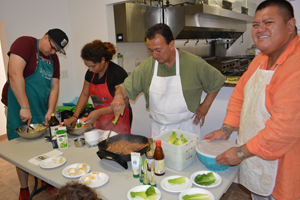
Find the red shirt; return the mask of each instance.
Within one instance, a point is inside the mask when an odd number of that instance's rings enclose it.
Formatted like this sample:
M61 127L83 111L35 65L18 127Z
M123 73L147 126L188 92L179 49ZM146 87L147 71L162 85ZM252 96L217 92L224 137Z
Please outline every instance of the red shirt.
M37 56L37 49L36 42L37 44L37 39L29 36L22 36L15 40L13 44L11 46L10 51L7 53L9 57L11 53L13 53L20 56L21 57L26 61L26 65L24 70L23 73L24 78L25 78L31 75L36 69L38 61ZM51 78L60 78L60 66L58 58L59 57L55 54L50 57L52 58L54 69L53 77ZM7 107L7 97L9 84L5 82L5 84L2 91L2 96L1 100ZM40 59L41 59L46 62L49 63L51 62L49 57L43 55L40 51ZM7 69L8 79L9 82L9 73ZM8 64L8 68L9 70L9 65Z

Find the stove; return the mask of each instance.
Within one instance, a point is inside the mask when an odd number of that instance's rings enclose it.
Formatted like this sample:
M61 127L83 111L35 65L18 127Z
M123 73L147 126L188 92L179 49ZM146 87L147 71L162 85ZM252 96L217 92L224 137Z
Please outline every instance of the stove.
M227 76L240 76L247 70L249 65L250 65L251 60L252 59L244 56L234 56L232 57L214 57L202 58L208 63L217 69L223 74Z

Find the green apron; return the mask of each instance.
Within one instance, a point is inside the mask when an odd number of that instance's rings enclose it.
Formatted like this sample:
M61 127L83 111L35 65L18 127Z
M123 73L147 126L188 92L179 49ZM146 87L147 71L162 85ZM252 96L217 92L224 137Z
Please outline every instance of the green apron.
M38 49L39 41L38 39L37 42L38 64L34 73L31 75L25 78L25 88L29 103L30 106L30 110L32 114L32 119L31 123L41 123L45 121L45 115L48 110L48 100L51 89L51 80L53 76L53 60L49 57L52 64L49 64L40 59L39 48ZM7 136L10 141L15 138L20 137L15 130L17 128L23 125L27 124L21 121L20 114L20 106L9 84L8 95L8 99L7 122Z

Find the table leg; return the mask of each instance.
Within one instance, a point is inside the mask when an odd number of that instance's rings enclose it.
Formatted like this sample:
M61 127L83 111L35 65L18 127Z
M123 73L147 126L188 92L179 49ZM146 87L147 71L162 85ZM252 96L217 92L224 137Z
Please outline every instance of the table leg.
M29 198L29 200L31 200L33 196L39 193L43 190L49 187L51 185L47 184L43 186L38 189L37 190L38 181L37 177L33 177L35 178L35 183L34 188Z

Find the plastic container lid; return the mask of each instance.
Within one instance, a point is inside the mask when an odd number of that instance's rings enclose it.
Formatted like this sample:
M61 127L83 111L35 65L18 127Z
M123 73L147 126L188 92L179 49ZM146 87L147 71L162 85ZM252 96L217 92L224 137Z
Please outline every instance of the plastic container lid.
M232 147L236 147L238 146L234 143L230 141L226 140L215 140L211 142L207 142L207 140L201 140L196 146L196 151L204 156L210 157L214 158L227 150Z

